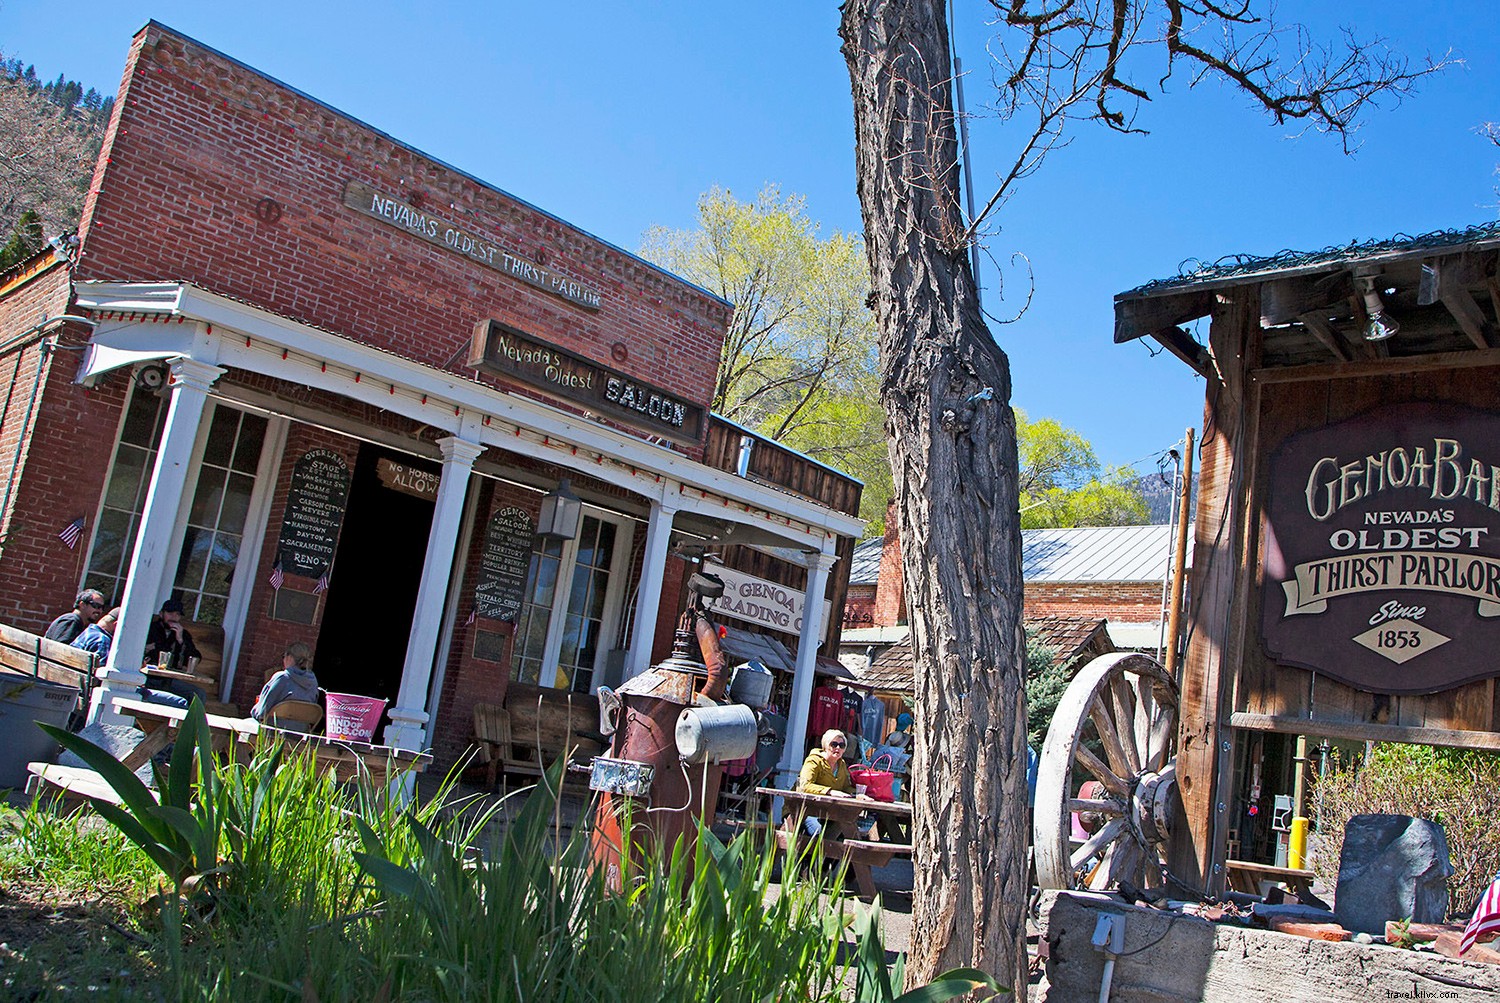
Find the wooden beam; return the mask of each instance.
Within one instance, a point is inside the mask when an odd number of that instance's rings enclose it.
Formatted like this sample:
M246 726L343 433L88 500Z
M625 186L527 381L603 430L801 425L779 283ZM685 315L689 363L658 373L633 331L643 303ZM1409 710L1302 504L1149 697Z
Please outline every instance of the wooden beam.
M1390 742L1500 751L1500 733L1491 732L1403 726L1361 722L1331 721L1300 717L1238 712L1231 715L1229 724L1234 728L1290 734L1303 734L1355 740Z
M1342 362L1349 362L1352 358L1344 340L1326 319L1319 313L1302 313L1296 318L1312 336L1318 340L1335 358ZM1265 324L1265 317L1263 313L1261 324Z
M1472 294L1464 286L1443 290L1441 298L1444 305L1454 317L1460 328L1479 349L1495 348L1495 328L1484 315Z
M1217 383L1219 378L1211 356L1207 349L1193 338L1191 334L1182 328L1174 327L1149 332L1149 335L1211 383Z
M1350 286L1347 272L1272 279L1261 284L1261 323L1263 327L1272 327L1287 323L1308 313L1331 307L1349 294Z
M1189 292L1124 300L1117 297L1115 304L1115 324L1114 339L1117 344L1156 334L1160 330L1174 327L1210 314L1214 305L1214 297L1211 291L1195 289Z
M1497 323L1500 323L1500 280L1493 276L1487 278L1486 283L1491 302L1491 308L1495 315Z
M1275 368L1253 368L1249 374L1252 381L1267 384L1350 378L1380 375L1393 375L1437 370L1500 366L1500 349L1461 351L1341 363L1323 363Z

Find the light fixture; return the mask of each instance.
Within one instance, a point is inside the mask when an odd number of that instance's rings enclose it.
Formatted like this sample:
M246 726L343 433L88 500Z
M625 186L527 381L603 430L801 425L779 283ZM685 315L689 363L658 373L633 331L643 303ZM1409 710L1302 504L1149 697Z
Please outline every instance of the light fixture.
M1365 341L1375 342L1387 340L1396 335L1400 328L1400 324L1386 313L1376 285L1377 275L1356 276L1358 281L1362 287L1367 319L1361 330Z
M571 540L576 536L581 518L582 500L571 491L569 478L562 478L555 491L547 494L542 498L537 525L537 534L547 539L560 540Z

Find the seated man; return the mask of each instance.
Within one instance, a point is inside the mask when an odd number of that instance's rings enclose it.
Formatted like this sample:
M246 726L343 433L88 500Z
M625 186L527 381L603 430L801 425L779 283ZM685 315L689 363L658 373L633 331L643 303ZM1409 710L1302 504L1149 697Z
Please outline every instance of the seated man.
M103 615L96 623L92 623L71 642L71 646L90 652L96 656L96 664L102 665L107 659L112 644L114 632L120 613L120 607L115 607Z
M317 702L319 689L317 679L310 666L312 656L309 646L302 642L293 642L284 649L282 669L274 674L266 683L251 710L251 717L257 721L264 721L270 710L283 701L294 700L313 703Z
M148 628L147 642L143 655L143 665L149 667L157 666L176 671L186 671L188 660L201 658L201 654L193 642L191 635L180 623L184 607L178 599L169 598L164 602ZM183 681L150 676L141 696L149 701L186 708L194 696L206 704L210 697L203 689ZM162 655L167 656L164 664Z
M95 589L84 589L77 594L73 610L58 617L49 625L44 634L46 638L70 644L86 629L98 621L105 608L104 595Z

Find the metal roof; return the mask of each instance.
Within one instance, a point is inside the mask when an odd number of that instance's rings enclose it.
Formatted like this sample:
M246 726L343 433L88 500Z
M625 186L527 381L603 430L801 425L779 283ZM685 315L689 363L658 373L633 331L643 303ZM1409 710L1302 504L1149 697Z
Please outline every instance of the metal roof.
M1136 526L1025 530L1022 534L1022 571L1025 582L1129 582L1160 581L1166 578L1170 570L1172 531L1168 525Z
M848 584L852 586L857 585L877 585L884 539L874 539L857 545L852 552Z

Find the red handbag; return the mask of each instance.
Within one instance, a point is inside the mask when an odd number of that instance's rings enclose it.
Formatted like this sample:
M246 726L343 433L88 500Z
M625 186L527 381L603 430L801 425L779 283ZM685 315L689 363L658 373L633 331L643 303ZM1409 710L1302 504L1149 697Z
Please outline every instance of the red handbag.
M880 756L868 767L857 764L849 766L850 778L857 784L864 785L868 796L876 800L891 802L896 801L894 790L895 775L891 770L878 768L879 763L883 758L889 766L892 760L889 755Z

